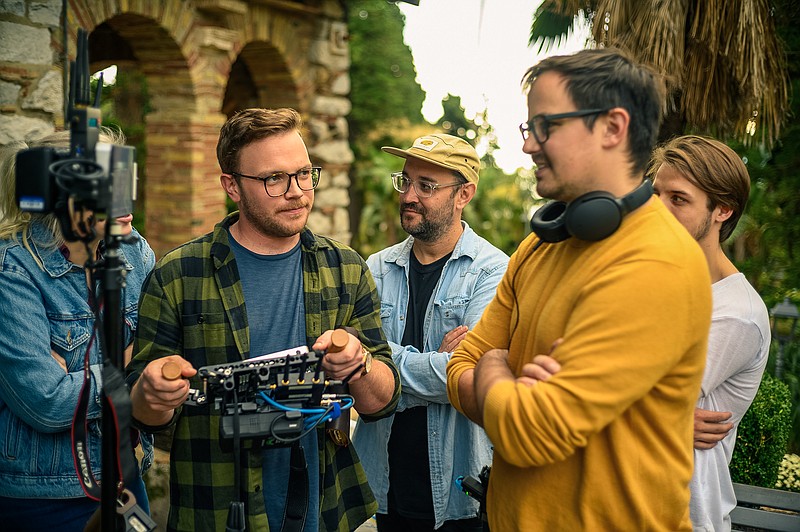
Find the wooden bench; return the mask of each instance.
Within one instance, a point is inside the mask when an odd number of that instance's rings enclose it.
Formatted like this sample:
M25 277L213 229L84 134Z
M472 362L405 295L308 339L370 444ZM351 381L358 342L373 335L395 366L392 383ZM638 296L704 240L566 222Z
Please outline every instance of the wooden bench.
M731 513L732 525L749 529L789 532L800 532L800 493L779 490L734 483L734 489L737 500L737 506Z

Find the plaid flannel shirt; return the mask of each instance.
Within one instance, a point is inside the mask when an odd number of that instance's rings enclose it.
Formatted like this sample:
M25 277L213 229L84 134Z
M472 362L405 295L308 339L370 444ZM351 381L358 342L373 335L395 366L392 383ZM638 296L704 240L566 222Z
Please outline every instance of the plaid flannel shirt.
M227 229L239 218L235 212L218 224L212 232L174 250L161 259L144 284L139 309L139 326L136 332L135 356L128 368L128 382L132 384L151 360L179 353L196 367L243 360L249 357L249 329L241 284L233 253L229 245ZM395 381L393 398L383 409L364 420L373 420L388 416L394 411L400 395L399 377L381 327L379 298L372 278L364 261L354 250L335 241L315 235L306 229L301 236L307 343L311 345L322 332L341 326L354 327L375 357L393 370ZM180 408L173 419L170 470L170 509L168 524L170 530L224 530L230 501L235 501L233 453L222 451L218 440L220 417L211 405ZM377 505L353 445L338 448L320 428L320 527L326 530L353 530L376 512ZM241 456L241 483L249 530L268 530L262 485L261 451L245 452ZM199 388L200 381L196 377L191 380L192 388ZM279 311L280 302L264 302Z

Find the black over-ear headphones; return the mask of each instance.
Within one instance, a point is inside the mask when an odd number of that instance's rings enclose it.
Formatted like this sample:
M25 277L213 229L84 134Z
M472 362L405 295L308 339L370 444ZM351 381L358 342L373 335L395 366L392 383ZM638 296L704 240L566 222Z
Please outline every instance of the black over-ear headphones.
M571 236L588 241L599 241L612 235L619 227L625 215L645 204L653 194L652 182L648 179L644 179L641 185L622 198L617 198L604 191L595 191L584 194L570 202L552 201L537 210L530 221L532 231L544 242L555 243L565 240Z

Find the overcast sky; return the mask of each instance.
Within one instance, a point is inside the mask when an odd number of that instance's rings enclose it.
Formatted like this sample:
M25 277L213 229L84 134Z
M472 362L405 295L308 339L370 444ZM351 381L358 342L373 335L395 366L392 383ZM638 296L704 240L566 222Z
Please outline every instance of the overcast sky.
M560 48L538 55L527 45L533 13L540 3L534 0L420 0L420 6L416 6L402 2L398 4L406 17L405 42L411 48L417 73L417 80L426 92L422 115L432 123L442 116L441 99L449 93L460 96L468 118L472 119L487 106L489 122L495 129L500 148L495 154L498 164L509 174L520 167L532 168L531 159L521 152L522 140L518 130L518 124L526 119L527 109L520 82L527 69L545 56L576 51L584 47L588 31L581 30Z

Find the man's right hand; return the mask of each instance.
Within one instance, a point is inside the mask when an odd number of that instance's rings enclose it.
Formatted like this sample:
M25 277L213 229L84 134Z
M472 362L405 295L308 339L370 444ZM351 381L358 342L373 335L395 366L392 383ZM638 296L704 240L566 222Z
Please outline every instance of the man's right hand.
M732 412L719 412L697 408L696 407L694 417L694 449L707 450L714 447L727 436L734 425L727 421L732 417Z
M173 415L173 411L184 403L188 397L190 387L187 379L195 375L197 371L190 363L178 355L172 355L152 361L148 364L131 390L131 399L133 406L133 414L136 419L147 425L158 426L169 422ZM166 364L176 364L180 369L180 379L167 379L161 371Z
M440 346L437 352L444 353L452 353L458 346L465 337L469 329L464 324L456 327L444 335Z

